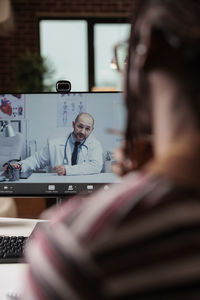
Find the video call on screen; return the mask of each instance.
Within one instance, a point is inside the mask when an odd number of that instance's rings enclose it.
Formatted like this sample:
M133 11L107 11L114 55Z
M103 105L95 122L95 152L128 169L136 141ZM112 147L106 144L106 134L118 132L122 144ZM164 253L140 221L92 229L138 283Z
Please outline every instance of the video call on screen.
M92 176L84 175L71 178L55 176L50 178L44 177L44 174L50 172L48 167L37 169L34 173L42 174L36 178L33 173L29 179L21 179L15 183L8 180L0 182L0 191L2 195L14 193L19 194L28 194L28 187L33 189L33 185L37 185L40 194L47 193L63 194L67 193L69 186L74 192L74 185L80 192L82 183L86 189L86 185L99 184L107 184L117 181L108 166L114 161L113 154L114 150L121 145L123 139L122 135L115 133L124 131L125 121L125 112L122 93L108 92L96 92L94 93L72 93L66 94L52 93L30 94L0 94L0 124L1 128L0 137L0 169L1 173L4 171L3 164L7 161L16 159L14 149L17 143L17 137L20 134L23 139L23 144L21 148L20 160L24 160L28 157L32 156L46 146L47 140L66 135L66 132L73 132L72 124L78 114L87 112L94 117L94 129L92 133L98 140L102 146L103 154L103 164L100 176ZM15 137L9 137L5 127L7 124L11 124L13 130L16 135ZM16 140L13 146L12 142L12 138ZM63 187L66 183L66 189ZM3 188L7 185L6 189Z

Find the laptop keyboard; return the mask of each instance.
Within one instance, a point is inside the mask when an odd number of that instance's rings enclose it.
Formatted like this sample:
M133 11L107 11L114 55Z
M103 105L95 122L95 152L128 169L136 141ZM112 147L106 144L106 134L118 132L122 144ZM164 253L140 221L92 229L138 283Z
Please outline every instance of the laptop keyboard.
M11 263L22 262L22 261L24 254L24 248L28 237L22 236L0 236L0 263Z

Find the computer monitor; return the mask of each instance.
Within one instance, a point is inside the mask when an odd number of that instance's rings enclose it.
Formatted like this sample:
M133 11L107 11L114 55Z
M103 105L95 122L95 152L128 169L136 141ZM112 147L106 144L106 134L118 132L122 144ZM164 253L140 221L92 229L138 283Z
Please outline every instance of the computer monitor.
M114 161L113 152L121 143L124 135L116 134L124 131L126 115L124 106L122 93L118 92L73 92L69 93L46 93L4 94L0 94L0 123L2 130L0 134L0 148L3 149L3 145L6 144L6 161L1 160L0 187L0 196L10 196L17 197L30 196L61 197L82 192L87 193L91 193L102 185L105 189L109 189L109 184L114 183L118 184L120 180L111 170L111 166ZM9 147L5 140L9 137L5 137L3 124L10 123L16 133L23 135L24 141L20 157L21 171L19 171L20 178L7 176L4 171L3 164L8 160L8 154L10 153L9 160L16 160L15 154L13 154L13 145L11 142ZM71 155L72 157L74 144L78 137L76 134L79 134L79 141L75 165L72 165ZM87 121L82 120L78 123L79 127L75 133L75 124L77 124L77 117L81 112ZM64 166L66 171L66 175L58 175L58 170L55 169L56 166ZM83 126L83 132L81 134L77 133ZM90 122L93 117L94 125ZM94 126L93 131L89 126ZM89 135L86 134L89 129ZM78 171L80 164L80 173ZM19 172L14 169L15 173Z

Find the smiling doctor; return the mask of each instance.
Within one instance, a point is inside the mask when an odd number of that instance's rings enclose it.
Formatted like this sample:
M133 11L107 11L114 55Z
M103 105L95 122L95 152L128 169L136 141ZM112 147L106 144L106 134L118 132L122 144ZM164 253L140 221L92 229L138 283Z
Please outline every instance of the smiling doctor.
M59 175L76 175L93 174L100 173L102 169L103 164L103 160L102 149L100 142L91 134L94 128L94 119L91 114L85 113L80 113L72 123L73 128L73 132L72 132L66 136L60 137L53 139L49 139L46 146L32 156L20 162L22 171L35 170L49 166Z

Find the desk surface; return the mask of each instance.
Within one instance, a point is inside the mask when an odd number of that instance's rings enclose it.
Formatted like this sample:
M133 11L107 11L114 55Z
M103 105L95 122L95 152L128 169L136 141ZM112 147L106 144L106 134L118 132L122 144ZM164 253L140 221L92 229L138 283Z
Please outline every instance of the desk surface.
M118 176L112 173L101 173L97 174L87 175L59 176L55 173L32 173L29 178L25 179L20 179L19 181L15 181L12 183L72 183L70 182L77 183L108 183L119 182L120 180ZM11 181L6 181L9 182Z
M0 235L20 235L29 236L31 233L33 229L38 222L43 222L42 220L34 219L28 219L16 218L12 218L0 217Z
M88 175L84 175L64 176L59 176L55 173L32 173L32 175L27 179L20 179L20 183L30 182L31 183L68 183L72 182L81 183L110 183L114 182L119 181L119 179L116 174L110 173L103 173Z
M6 296L5 296L8 291L12 292L18 292L20 293L22 287L23 281L22 279L26 270L27 266L27 264L17 263L15 264L1 264L0 267L0 299L2 300L6 300ZM30 235L35 226L38 222L42 222L42 220L18 219L20 218L0 218L0 235L26 235L24 236Z

